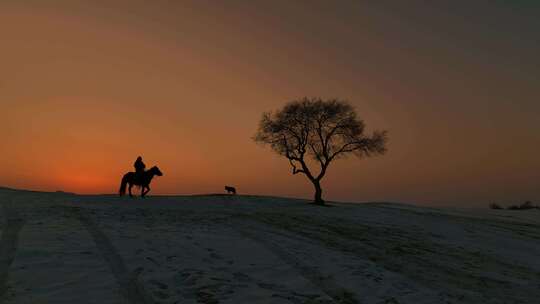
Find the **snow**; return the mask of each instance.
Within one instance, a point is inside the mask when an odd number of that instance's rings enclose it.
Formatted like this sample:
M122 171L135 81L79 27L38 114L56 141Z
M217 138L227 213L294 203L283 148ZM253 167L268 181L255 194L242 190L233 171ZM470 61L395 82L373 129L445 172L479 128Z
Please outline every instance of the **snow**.
M67 193L45 193L0 189L0 302L9 303L538 303L540 294L540 211L440 209L385 203L351 204L331 203L332 207L318 207L301 200L275 197L212 195L186 196L163 196L131 199L112 196L80 196Z

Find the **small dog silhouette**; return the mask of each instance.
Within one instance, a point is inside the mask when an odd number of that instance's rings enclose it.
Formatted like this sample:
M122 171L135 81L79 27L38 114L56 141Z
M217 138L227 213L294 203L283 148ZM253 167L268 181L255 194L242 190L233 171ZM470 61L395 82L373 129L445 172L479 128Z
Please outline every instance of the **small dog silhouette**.
M225 186L225 190L226 190L228 194L236 194L236 190L235 187L229 186Z

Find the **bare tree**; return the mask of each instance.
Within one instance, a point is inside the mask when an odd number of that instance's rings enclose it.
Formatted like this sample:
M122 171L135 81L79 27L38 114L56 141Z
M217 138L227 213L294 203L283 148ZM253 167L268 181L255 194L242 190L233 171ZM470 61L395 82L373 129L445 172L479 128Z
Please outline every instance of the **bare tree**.
M313 183L315 190L314 204L323 205L321 182L331 162L352 153L359 157L365 157L384 154L386 151L387 131L376 131L369 135L365 135L365 124L357 115L353 107L346 101L336 99L324 100L316 98L305 98L287 103L282 109L275 112L267 112L263 114L258 130L253 139L259 143L269 145L274 151L288 159L292 168L292 174L303 174ZM320 167L317 173L308 167L307 157L311 157Z

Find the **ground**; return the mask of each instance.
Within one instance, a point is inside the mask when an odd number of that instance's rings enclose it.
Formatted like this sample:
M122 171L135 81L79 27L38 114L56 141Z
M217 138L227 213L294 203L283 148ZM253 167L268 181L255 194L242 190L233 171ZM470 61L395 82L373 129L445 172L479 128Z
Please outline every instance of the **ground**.
M351 204L332 203L332 207L313 206L302 200L272 197L211 195L128 199L111 196L80 196L67 193L44 193L0 189L0 303L537 303L540 296L540 211L475 210L437 209L385 203Z

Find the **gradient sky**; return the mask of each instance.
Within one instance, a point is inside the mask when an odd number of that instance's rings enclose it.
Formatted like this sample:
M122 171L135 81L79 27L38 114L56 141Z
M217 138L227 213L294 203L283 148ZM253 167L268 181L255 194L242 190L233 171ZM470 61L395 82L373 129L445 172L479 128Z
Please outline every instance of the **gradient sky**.
M131 170L135 157L142 154L148 166L157 164L166 175L153 183L154 194L222 193L223 184L234 184L241 193L312 197L312 187L305 177L291 175L288 162L251 140L262 112L279 108L287 101L305 96L348 99L371 129L388 129L390 138L388 155L362 160L351 158L334 163L323 183L326 199L349 201L396 201L428 205L483 206L490 202L506 203L540 199L540 1L527 1L188 1L4 0L0 2L0 138L0 185L41 190L60 190L84 193L115 193L122 173Z

